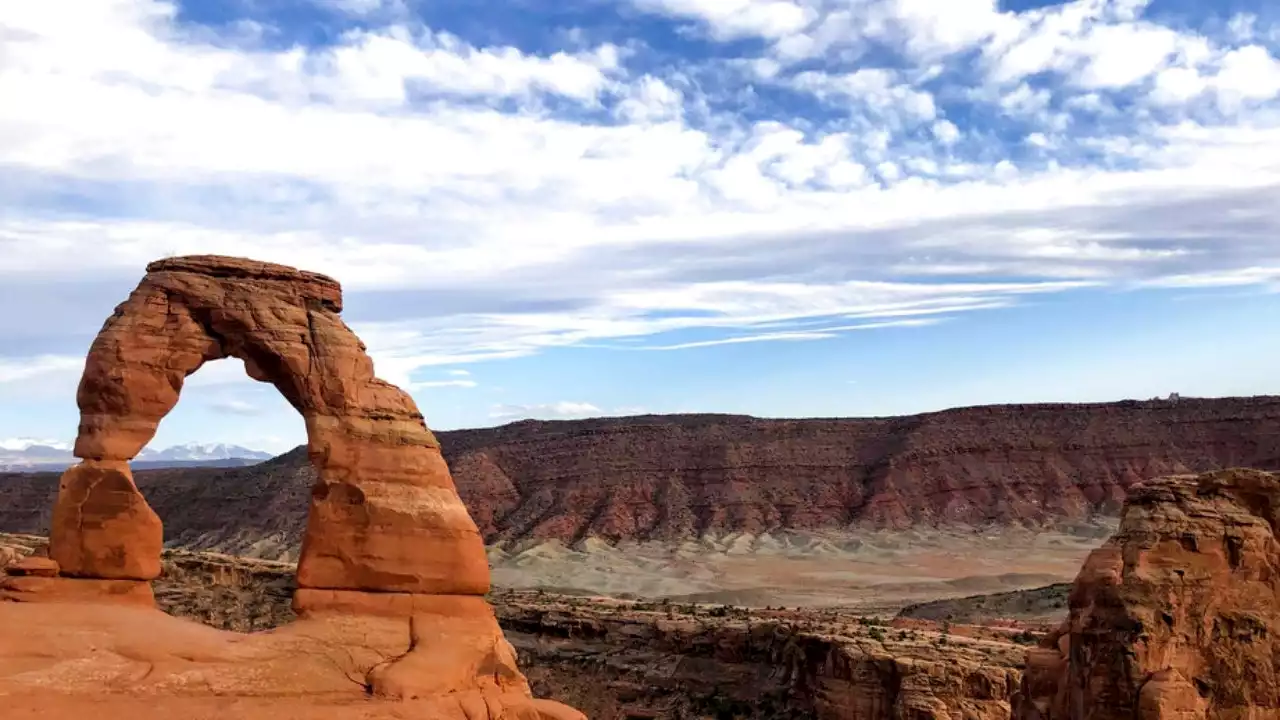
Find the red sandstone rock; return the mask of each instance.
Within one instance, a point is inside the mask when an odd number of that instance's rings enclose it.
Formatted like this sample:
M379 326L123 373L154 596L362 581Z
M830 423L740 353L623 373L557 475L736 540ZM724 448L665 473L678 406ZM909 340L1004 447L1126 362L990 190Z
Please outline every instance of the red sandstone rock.
M1182 720L1280 717L1280 475L1248 470L1228 470L1197 476L1172 477L1133 487L1118 530L1105 546L1090 555L1072 589L1068 622L1030 654L1015 715L1022 720Z
M60 566L63 575L74 577L150 581L159 575L163 532L161 521L137 489L126 460L87 460L63 473L53 514L50 555Z
M342 301L337 283L323 276L241 259L200 256L153 262L139 286L106 323L90 349L77 397L82 416L74 452L85 461L63 473L53 514L48 562L26 564L0 582L0 597L9 615L21 604L74 603L50 634L56 650L33 656L23 648L42 645L39 634L0 635L0 695L26 694L5 703L15 713L39 708L48 717L75 717L83 712L50 710L51 700L87 678L67 678L61 668L76 668L107 690L183 695L202 683L212 696L243 699L269 694L294 700L346 688L349 702L367 695L416 705L390 716L442 720L586 720L581 714L560 704L534 700L488 603L489 571L481 536L457 494L438 445L410 396L376 377L363 345L337 316ZM154 435L157 425L176 403L184 379L206 362L229 356L243 359L251 378L273 383L306 420L310 459L317 470L297 573L299 622L266 637L212 636L160 619L149 582L160 574L161 523L134 484L128 463ZM78 649L55 635L76 630L97 639ZM133 614L114 612L110 604L146 606ZM155 707L138 702L131 718ZM283 716L288 703L262 715ZM171 714L189 715L195 706Z
M484 594L489 586L487 562L479 532L459 499L437 444L411 397L377 378L363 344L340 320L341 296L338 284L329 278L280 266L232 258L201 256L163 260L149 265L146 277L106 323L90 349L77 397L82 418L74 452L87 462L65 473L51 528L51 553L68 576L151 579L157 572L161 525L134 487L125 464L153 437L158 423L176 404L184 379L206 362L230 356L242 359L251 377L273 383L306 420L310 459L317 470L297 579L302 587L427 593Z
M3 569L7 574L13 576L48 577L57 577L59 573L59 565L54 561L45 557L28 556L11 563Z
M154 720L176 718L235 718L239 720L463 720L585 720L585 716L557 703L531 699L522 675L496 676L490 663L474 660L473 653L486 653L495 636L464 623L450 630L444 617L437 628L418 627L415 635L404 618L337 616L300 620L271 632L244 634L217 630L165 615L155 609L80 603L63 605L0 603L0 716L8 719L77 720L86 716ZM447 691L419 697L414 688L426 688L433 678L402 675L399 686L406 698L369 690L388 686L392 673L378 687L368 676L405 656L413 642L436 645L436 658L457 661L436 667L450 683ZM86 580L63 580L69 584L85 585Z
M153 609L156 601L149 583L135 580L112 580L13 575L0 579L0 601L31 603L57 603L126 605Z

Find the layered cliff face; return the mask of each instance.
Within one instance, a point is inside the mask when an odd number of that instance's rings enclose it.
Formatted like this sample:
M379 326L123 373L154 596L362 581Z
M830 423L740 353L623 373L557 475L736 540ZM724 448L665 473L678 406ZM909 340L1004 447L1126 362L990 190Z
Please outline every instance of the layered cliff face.
M904 528L915 525L1045 524L1119 512L1126 488L1143 479L1236 466L1280 469L1280 398L1260 397L1077 405L1035 405L968 408L902 418L856 420L767 420L728 416L657 416L558 422L522 422L497 428L437 433L460 494L488 542L533 539L674 539L709 534L831 528ZM290 558L304 530L308 491L316 478L303 451L297 451L252 468L139 471L137 481L148 501L165 520L168 542ZM55 486L51 478L12 475L0 480L0 530L43 533L48 517L41 512Z
M1124 720L1280 718L1280 475L1248 470L1230 470L1201 475L1166 478L1132 488L1117 534L1089 557L1071 591L1069 620L1027 657L1027 670L1016 715L1023 720Z

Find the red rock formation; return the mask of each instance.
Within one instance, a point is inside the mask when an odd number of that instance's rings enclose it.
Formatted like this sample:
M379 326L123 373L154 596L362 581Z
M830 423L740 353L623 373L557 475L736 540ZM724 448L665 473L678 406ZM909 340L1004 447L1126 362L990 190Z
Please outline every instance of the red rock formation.
M91 347L77 397L82 416L74 453L88 462L65 473L52 525L51 554L69 576L149 580L159 571L160 523L136 489L127 464L153 436L159 422L176 404L184 379L209 361L231 356L243 360L250 377L275 385L306 421L310 458L319 476L312 492L305 543L298 566L301 587L429 593L484 594L488 589L488 571L480 535L459 499L438 446L411 397L375 376L363 344L340 320L341 296L338 284L329 278L281 266L201 255L153 262L139 286L108 320Z
M1228 470L1201 475L1172 477L1133 487L1117 533L1087 560L1071 591L1069 620L1030 655L1015 716L1023 720L1167 720L1259 718L1280 717L1280 475L1248 470Z
M82 417L74 453L85 461L63 474L54 508L48 562L19 563L0 584L0 600L132 603L155 615L149 582L160 574L161 522L136 486L128 463L152 438L160 421L176 404L184 380L206 362L230 356L242 359L251 378L272 383L304 417L316 476L297 573L298 634L315 633L348 651L364 642L348 633L349 617L381 618L385 627L402 626L408 645L362 671L361 685L377 697L434 702L426 717L564 719L583 717L567 707L534 700L484 596L489 588L489 571L481 536L458 496L437 443L410 396L376 377L363 345L339 318L342 293L333 279L284 267L233 258L198 256L152 262L139 286L108 320L91 346L77 396ZM86 632L102 633L129 647L148 641L137 633L136 616L89 614L81 619ZM289 674L281 649L271 646L257 675ZM226 685L224 694L254 694L234 674L210 669ZM211 654L224 664L237 657L230 640ZM175 660L159 650L135 653L169 663ZM31 657L9 657L20 666L31 665ZM309 644L293 652L315 652Z
M1044 525L1081 519L1092 513L1118 514L1127 486L1160 476L1241 466L1280 470L1280 397L1259 397L1074 405L1038 405L967 408L906 418L858 420L767 420L722 416L675 416L518 423L497 428L437 433L462 498L488 541L542 538L673 539L704 533L967 523ZM191 547L243 553L268 544L295 552L307 523L305 499L317 476L304 449L260 465L233 469L140 470L136 481L166 523L169 539ZM53 483L38 476L0 476L0 530L47 533L41 510Z
M901 529L916 525L1044 524L1082 519L1093 513L1118 514L1130 484L1160 476L1241 466L1280 470L1280 397L1259 398L973 407L899 418L835 420L769 420L729 416L669 416L553 422L523 422L497 428L448 432L439 436L463 497L488 541L539 538L673 539L712 533L859 527Z

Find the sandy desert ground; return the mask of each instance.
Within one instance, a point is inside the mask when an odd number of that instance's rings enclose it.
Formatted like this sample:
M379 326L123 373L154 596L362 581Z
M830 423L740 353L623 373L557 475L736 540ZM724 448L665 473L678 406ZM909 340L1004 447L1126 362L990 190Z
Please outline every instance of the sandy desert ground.
M869 533L793 533L761 536L733 535L673 545L661 543L623 543L613 546L591 539L570 548L556 541L489 550L494 583L497 587L554 589L558 592L731 604L744 606L841 607L890 612L912 602L1038 587L1072 580L1089 551L1101 544L1115 528L1115 519L1101 519L1093 523L1045 533L1016 528L928 530Z

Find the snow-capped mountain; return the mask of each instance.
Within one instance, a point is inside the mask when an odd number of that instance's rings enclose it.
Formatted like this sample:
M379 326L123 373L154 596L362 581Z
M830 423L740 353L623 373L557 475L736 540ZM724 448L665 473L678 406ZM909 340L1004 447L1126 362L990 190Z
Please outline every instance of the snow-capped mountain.
M270 453L254 450L235 445L188 443L159 450L145 449L139 455L137 460L150 462L163 461L180 461L184 462L239 459L256 460L266 460L274 456Z
M253 464L274 457L271 453L228 444L187 443L162 449L145 448L132 463L135 468L153 468L192 465L217 466L240 466ZM72 454L72 444L61 441L26 438L0 439L0 471L17 472L48 471L60 471L76 463L77 459Z

